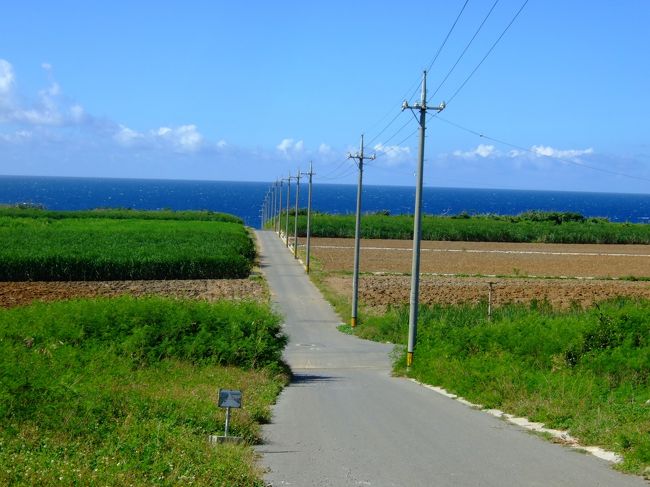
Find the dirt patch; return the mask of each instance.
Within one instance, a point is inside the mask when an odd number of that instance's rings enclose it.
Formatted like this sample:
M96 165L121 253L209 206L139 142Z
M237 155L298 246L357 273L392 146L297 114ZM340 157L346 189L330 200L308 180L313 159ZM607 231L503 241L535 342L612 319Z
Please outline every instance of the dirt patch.
M638 245L527 244L480 242L441 242L423 241L421 256L421 272L440 274L560 277L650 277L650 246ZM361 240L360 268L362 272L380 272L409 273L411 269L412 253L410 241L398 240ZM322 265L325 271L351 271L353 264L353 239L327 239L317 238L312 241L313 255Z
M265 300L267 296L266 288L261 280L247 279L226 279L222 280L158 280L144 281L50 282L0 282L0 307L12 307L27 304L35 300L48 301L87 297L113 297L123 295L139 296L152 295L213 301L221 299L251 299L259 301Z
M475 303L488 300L489 282L493 282L493 304L498 306L508 303L529 303L534 300L547 301L557 308L567 308L575 303L584 307L603 300L619 296L641 297L650 299L650 283L646 282L562 279L538 279L445 277L423 276L420 282L420 303L425 304L450 304ZM410 291L410 276L373 276L361 275L359 283L359 301L365 305L380 312L390 305L401 305L409 303ZM326 279L326 284L335 292L344 296L351 296L352 289L350 277L331 276Z

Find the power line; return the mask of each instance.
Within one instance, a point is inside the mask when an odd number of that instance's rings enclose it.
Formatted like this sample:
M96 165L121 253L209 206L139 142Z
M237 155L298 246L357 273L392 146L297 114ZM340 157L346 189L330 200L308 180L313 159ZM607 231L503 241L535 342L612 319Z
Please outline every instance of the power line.
M542 154L531 149L492 137L480 132L473 130L451 121L438 116L437 119L459 129L477 136L511 148L530 153L536 156L543 156L560 162L566 164L574 165L578 167L589 169L612 175L619 176L642 181L650 181L650 178L645 178L641 176L632 175L616 171L606 169L550 155Z
M471 78L487 58L509 29L518 17L523 10L527 4L529 0L525 0L522 5L509 23L496 40L482 59L448 100L447 103L451 102L458 94L464 87Z
M430 71L441 52L459 20L469 1L470 0L466 0L446 36L427 69L427 71ZM415 93L411 95L411 99L415 94Z
M441 53L454 30L464 11L470 0L465 0L465 1L445 37L428 66L427 71L430 71ZM418 89L420 86L420 80L418 80L408 89L402 99L406 99L410 102L413 97L417 94ZM370 144L380 137L394 122L402 113L401 109L380 132L368 141L368 144ZM380 119L380 122L386 119L393 112L393 108L389 112ZM375 126L379 124L376 122Z
M477 36L492 13L499 1L500 0L495 0L490 9L480 24L472 37L461 53L456 61L452 67L440 83L434 92L431 96L433 98L444 84L455 69L458 64L462 59L473 42Z

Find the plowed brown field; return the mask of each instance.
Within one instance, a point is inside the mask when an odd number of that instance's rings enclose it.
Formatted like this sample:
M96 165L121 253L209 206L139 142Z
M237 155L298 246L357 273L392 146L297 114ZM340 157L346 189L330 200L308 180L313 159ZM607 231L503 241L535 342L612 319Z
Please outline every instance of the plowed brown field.
M536 276L551 277L621 277L625 276L650 277L650 246L638 245L584 245L471 242L444 242L422 241L421 272L445 274ZM411 269L412 242L403 240L361 240L361 272L382 272L409 273ZM322 263L325 271L351 271L353 264L353 239L312 239L313 256Z
M262 300L266 299L266 288L261 281L249 279L237 280L194 280L134 281L62 282L0 282L0 307L10 307L23 305L35 300L48 301L86 297L113 297L121 295L143 296L148 295L158 295L168 297L199 299L211 301L222 299L245 299Z
M495 305L514 302L528 303L533 300L546 301L557 307L565 308L575 303L584 306L616 296L626 296L650 298L650 282L606 279L627 276L650 277L650 246L529 244L458 242L422 242L420 301L427 304L438 303L446 304L475 303L488 298L489 282L493 282L493 301ZM360 260L362 274L359 285L359 299L364 305L380 310L389 305L408 304L410 291L410 275L380 275L384 273L409 274L411 267L411 242L396 240L363 240ZM351 278L336 273L342 271L351 271L353 263L353 239L313 239L313 257L322 265L324 271L334 273L326 279L326 284L334 291L344 296L351 295ZM488 277L463 277L468 275ZM552 276L557 278L534 278Z

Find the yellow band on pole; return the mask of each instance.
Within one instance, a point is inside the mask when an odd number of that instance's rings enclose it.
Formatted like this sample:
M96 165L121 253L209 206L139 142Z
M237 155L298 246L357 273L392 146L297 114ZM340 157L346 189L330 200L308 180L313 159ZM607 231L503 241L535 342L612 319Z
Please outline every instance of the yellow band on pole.
M356 317L352 317L351 320L351 327L356 327Z
M413 352L407 352L407 367L411 367L413 363Z

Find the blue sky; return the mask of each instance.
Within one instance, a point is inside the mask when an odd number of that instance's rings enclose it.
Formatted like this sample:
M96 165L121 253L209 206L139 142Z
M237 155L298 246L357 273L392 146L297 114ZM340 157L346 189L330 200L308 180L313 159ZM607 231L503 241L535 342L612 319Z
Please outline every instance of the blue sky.
M246 2L200 1L134 2L26 1L5 4L0 26L0 174L272 181L313 162L318 182L354 183L356 170L345 154L357 149L361 132L366 132L367 152L381 156L367 166L365 181L370 184L413 184L417 153L417 125L410 112L399 113L402 100L417 91L422 71L433 59L465 1L411 1ZM650 187L649 92L650 3L646 0L606 1L531 0L475 74L441 114L444 119L488 136L483 138L431 117L428 122L424 181L430 186L644 192ZM500 0L452 73L428 103L449 100L521 7L523 0ZM429 74L429 93L433 95L495 2L491 0L470 0Z

